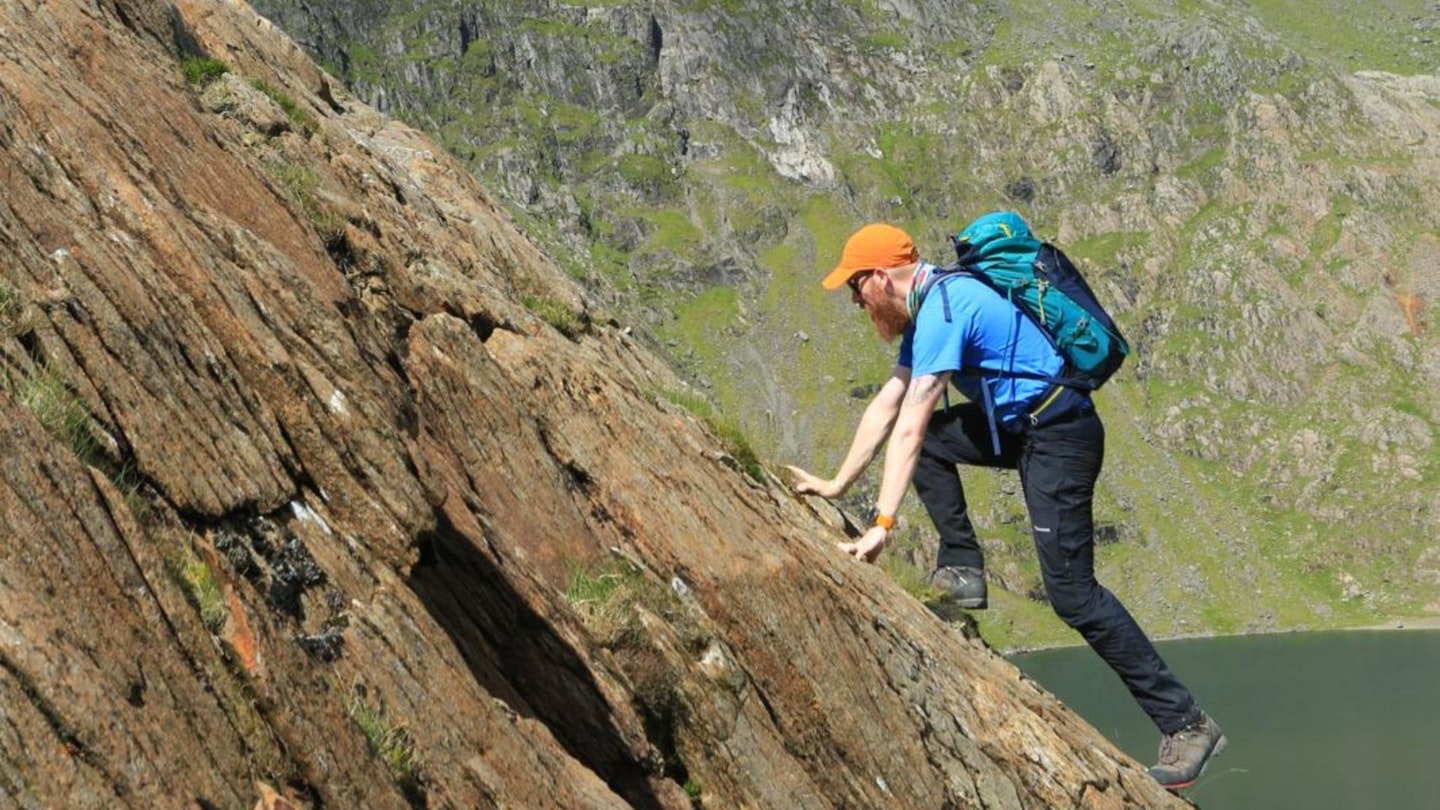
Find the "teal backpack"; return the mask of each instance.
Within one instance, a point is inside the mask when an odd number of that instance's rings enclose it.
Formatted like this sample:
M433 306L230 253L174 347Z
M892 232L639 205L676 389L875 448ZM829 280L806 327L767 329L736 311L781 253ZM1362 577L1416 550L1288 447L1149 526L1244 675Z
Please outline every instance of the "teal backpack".
M1101 306L1077 268L1057 247L1036 238L1020 215L1012 212L993 212L980 217L951 238L959 260L939 272L966 272L987 284L1009 300L1042 329L1067 362L1059 378L1045 378L1053 383L1089 390L1098 389L1121 366L1130 348L1111 316Z

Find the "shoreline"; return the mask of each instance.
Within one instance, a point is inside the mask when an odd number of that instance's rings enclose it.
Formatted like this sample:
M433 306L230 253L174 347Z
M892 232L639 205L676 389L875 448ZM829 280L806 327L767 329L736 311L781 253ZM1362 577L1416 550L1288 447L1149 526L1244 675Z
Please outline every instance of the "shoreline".
M1417 618L1393 620L1383 624L1361 626L1350 629L1365 630L1411 630L1440 629L1440 616L1428 616Z
M1159 643L1185 640L1317 632L1386 631L1440 630L1440 616L1430 615L1421 617L1388 620L1379 624L1333 627L1302 627L1267 630L1245 633L1202 633L1157 637L1152 637L1152 641ZM1077 641L1071 643L1045 644L1033 646L1023 646L995 651L1005 658L1050 650L1085 646L1085 642L1077 636Z

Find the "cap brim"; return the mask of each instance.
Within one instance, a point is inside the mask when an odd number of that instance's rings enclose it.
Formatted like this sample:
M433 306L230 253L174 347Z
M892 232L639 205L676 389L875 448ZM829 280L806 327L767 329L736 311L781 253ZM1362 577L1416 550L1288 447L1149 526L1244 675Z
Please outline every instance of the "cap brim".
M863 268L853 268L842 265L832 270L822 281L822 286L827 290L833 291L838 289L846 283L851 277L860 272L862 272Z

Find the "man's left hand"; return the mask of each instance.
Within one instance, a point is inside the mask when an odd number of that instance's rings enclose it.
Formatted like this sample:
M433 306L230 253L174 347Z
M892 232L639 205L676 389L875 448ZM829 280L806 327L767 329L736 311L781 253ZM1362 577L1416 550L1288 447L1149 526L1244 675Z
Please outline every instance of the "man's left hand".
M794 476L794 490L800 494L813 494L829 500L833 500L843 494L845 488L833 479L823 479L810 473L803 469L792 465L786 465L786 469Z
M856 541L836 544L840 549L860 561L869 563L874 562L889 540L889 531L879 526L873 526Z

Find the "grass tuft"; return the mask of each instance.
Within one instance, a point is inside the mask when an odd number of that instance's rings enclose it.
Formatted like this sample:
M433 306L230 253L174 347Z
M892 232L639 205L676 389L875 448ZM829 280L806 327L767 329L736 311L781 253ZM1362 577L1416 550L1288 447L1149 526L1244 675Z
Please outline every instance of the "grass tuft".
M258 90L266 95L280 107L295 126L297 131L307 138L312 136L320 129L316 118L297 104L291 97L260 79L252 79L251 84Z
M187 84L198 89L203 89L231 70L223 61L208 57L193 57L185 59L180 62L180 70Z
M35 330L38 313L35 308L29 305L19 292L0 279L0 337L27 335Z
M143 522L153 515L153 506L145 495L146 480L133 459L117 461L107 457L97 436L103 435L83 402L69 388L59 373L48 367L39 371L0 380L0 385L9 389L17 402L30 411L53 438L68 445L81 462L102 472L119 490L132 515ZM0 284L0 334L8 327L5 288ZM16 330L30 328L23 324Z
M663 581L629 561L615 559L596 570L575 569L564 596L600 644L615 654L615 660L633 684L635 697L649 737L663 755L667 776L683 784L690 783L681 748L682 732L689 722L692 713L685 695L686 669L667 657L655 643L643 621L646 614L659 618L677 635L685 649L696 654L710 643L710 637L686 610L684 604Z
M202 622L208 632L218 634L223 629L229 614L224 592L213 572L205 562L196 556L190 556L185 562L180 574L189 594L199 610Z
M321 202L318 194L320 179L316 172L305 166L283 161L271 162L268 167L272 175L299 206L332 257L345 252L347 220L343 215Z
M381 698L371 700L367 690L363 685L355 683L346 699L347 714L360 726L372 751L386 764L395 780L409 796L419 789L419 770L421 763L415 739L406 726L393 719Z
M78 458L93 466L99 461L99 449L92 431L90 414L83 403L66 385L59 373L47 368L39 373L23 377L14 387L14 395L21 405L31 411L52 436L70 445Z
M585 324L583 318L569 304L556 298L526 294L521 296L522 304L534 314L572 340L585 332Z
M709 400L702 395L689 389L666 389L660 393L663 398L691 413L719 438L739 469L757 483L763 485L767 483L767 475L758 455L738 422L720 413Z
M720 417L709 422L709 426L726 445L739 468L755 482L762 485L766 483L766 474L757 454L738 422L732 419Z
M619 561L615 561L596 571L578 569L573 572L565 592L566 600L579 614L585 624L603 644L610 647L630 645L640 640L643 633L635 607L640 605L661 616L673 616L675 611L670 594L634 567Z
M18 321L22 306L19 296L16 291L4 283L0 281L0 331L11 332L14 326Z

